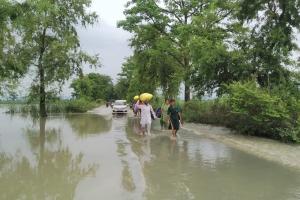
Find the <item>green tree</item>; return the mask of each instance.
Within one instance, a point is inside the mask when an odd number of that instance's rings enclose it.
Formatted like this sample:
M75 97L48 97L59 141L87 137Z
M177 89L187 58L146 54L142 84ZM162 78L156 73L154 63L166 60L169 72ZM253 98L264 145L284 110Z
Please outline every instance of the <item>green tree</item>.
M74 80L71 85L71 87L74 91L73 96L77 98L87 98L91 100L95 100L99 99L108 100L112 99L114 94L112 79L108 76L94 73L91 73L87 75Z
M128 2L125 12L126 20L119 22L119 26L130 32L134 33L131 44L135 50L135 55L143 57L145 66L142 73L155 78L156 82L163 90L167 97L178 93L180 82L184 82L185 86L185 101L189 100L192 86L200 87L194 84L192 77L195 68L208 67L203 62L199 64L201 54L195 51L196 47L193 43L203 39L207 40L207 32L215 30L217 25L220 27L225 24L224 21L228 21L237 8L235 1L228 0L224 1L215 0L211 1L203 0L171 0L159 1L153 0L149 1L141 0ZM210 20L206 24L209 29L209 31L205 31L205 29L199 21ZM219 37L214 39L221 43L223 38ZM217 47L216 42L212 44L214 51ZM210 66L215 66L209 62L210 57L205 62L210 64ZM211 37L217 36L213 31ZM139 62L140 69L143 65ZM206 53L204 49L202 47L203 53ZM229 65L233 62L225 63ZM209 87L215 87L215 84ZM200 84L199 80L196 84ZM206 70L201 70L201 73ZM216 78L215 76L210 78Z
M20 10L20 4L7 0L0 0L0 84L0 95L5 95L4 92L9 91L15 86L15 81L12 81L12 79L19 78L24 72L24 67L21 63L22 57L18 56L14 48L15 43L15 34L13 33L13 29L12 24L17 18L19 14Z
M132 98L136 95L138 95L145 92L154 93L157 87L156 77L157 75L152 73L152 74L146 72L147 68L147 63L144 59L143 61L143 56L139 54L135 54L134 56L128 58L126 62L126 63L123 64L122 71L119 75L120 78L128 84L128 88L126 90L127 95L126 96L127 100L132 100Z
M94 23L97 19L97 14L88 12L87 9L91 4L91 0L60 0L56 1L50 0L26 0L22 6L22 11L15 24L18 31L19 41L16 47L26 62L24 64L27 68L28 72L33 70L36 74L36 77L33 77L33 87L39 86L38 94L40 105L40 116L46 116L46 95L48 90L53 90L53 88L60 88L63 83L73 75L81 73L81 68L83 63L88 63L92 66L97 66L97 57L91 57L85 53L80 48L80 43L76 29L79 26L84 27Z
M253 74L252 66L248 63L246 50L240 48L240 44L246 41L247 34L249 30L241 25L234 15L238 10L237 4L229 1L228 1L212 3L201 15L195 17L191 26L192 28L193 37L190 41L190 46L193 65L192 74L192 79L195 89L201 97L206 92L211 93L216 92L221 95L224 91L224 85L236 81L247 79Z
M128 90L128 89L130 85L128 80L124 78L119 78L116 85L114 87L114 95L116 99L125 99L127 98Z
M127 7L125 11L126 19L119 22L119 26L130 32L134 33L131 45L133 46L138 54L142 53L146 53L147 59L150 64L149 70L152 70L153 66L157 64L155 61L161 62L163 59L167 62L173 60L170 64L181 71L176 70L184 82L185 86L185 100L190 100L190 95L191 83L190 79L191 73L191 61L190 52L188 46L188 41L191 36L190 31L190 25L195 15L199 15L209 2L205 0L166 0L161 2L154 0L138 0L128 2ZM160 68L171 67L168 65L163 65L167 63L161 63Z
M242 48L250 49L248 50L249 60L254 67L254 72L257 76L258 83L264 87L276 87L280 85L285 84L290 81L291 73L290 68L294 68L296 59L292 58L292 52L298 50L298 46L296 43L296 35L300 27L300 13L299 15L300 5L298 1L290 0L255 0L251 1L241 0L239 1L240 11L238 14L239 19L244 26L251 27L251 31L249 34L248 39Z

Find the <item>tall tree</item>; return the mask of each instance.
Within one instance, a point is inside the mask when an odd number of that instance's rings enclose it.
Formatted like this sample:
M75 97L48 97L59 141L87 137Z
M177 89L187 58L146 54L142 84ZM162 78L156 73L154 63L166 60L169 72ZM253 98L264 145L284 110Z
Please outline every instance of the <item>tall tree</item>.
M190 80L191 72L191 60L188 45L188 40L190 36L189 26L192 21L192 17L201 13L209 3L207 0L166 0L162 1L152 0L133 0L128 3L125 11L126 19L123 21L119 22L119 26L135 34L132 40L132 45L136 51L141 51L148 48L156 50L161 53L165 57L169 57L174 60L173 64L180 68L183 73L182 79L185 85L185 99L186 101L190 99L191 84ZM160 66L164 68L168 66Z
M20 40L16 47L19 51L19 55L25 56L27 71L34 70L37 76L33 78L33 87L38 86L39 90L38 93L40 105L40 117L46 116L46 96L47 90L51 90L58 85L59 89L63 83L73 75L81 73L81 68L83 63L87 63L92 66L96 66L98 61L97 57L92 57L88 55L80 49L80 43L76 28L80 27L85 27L96 22L97 18L96 14L92 12L88 12L87 9L91 4L91 0L26 0L22 5L22 12L15 24L18 30L18 35Z
M227 0L223 1L215 0L210 1L206 0L166 0L162 1L154 0L136 0L128 2L125 12L126 20L119 22L119 26L130 32L134 33L131 43L135 50L135 54L147 54L149 69L143 72L145 73L153 71L160 75L158 81L164 90L174 94L174 88L170 88L171 84L178 90L178 79L184 82L185 88L185 100L188 101L190 99L191 87L194 86L191 80L193 71L194 61L191 47L192 39L196 36L193 28L196 17L202 17L212 10L217 13L219 18L214 21L210 21L212 26L219 23L227 18L233 11L232 5L234 1ZM167 80L172 80L173 82L168 83Z
M189 42L190 46L193 65L192 72L192 79L195 89L201 97L205 93L211 93L216 92L221 95L224 90L224 85L229 84L234 81L244 80L249 78L253 72L252 67L248 62L247 57L247 51L239 47L247 40L248 29L240 24L235 15L238 10L237 4L233 1L217 1L211 4L201 15L195 16L191 26L191 31L193 35Z

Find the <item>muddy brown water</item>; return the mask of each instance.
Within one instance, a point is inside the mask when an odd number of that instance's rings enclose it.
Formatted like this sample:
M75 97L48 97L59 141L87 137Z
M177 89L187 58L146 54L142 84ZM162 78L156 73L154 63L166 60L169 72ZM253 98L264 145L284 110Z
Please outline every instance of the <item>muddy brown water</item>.
M54 115L40 121L27 116L15 115L9 115L0 113L0 200L26 199L31 200L66 200L70 199L83 200L97 200L101 199L110 200L142 199L153 200L186 200L190 199L221 200L291 200L300 199L300 175L299 171L262 159L230 147L222 143L187 132L181 131L177 141L171 140L168 131L161 131L155 122L151 138L138 136L138 123L137 119L121 116L117 116L110 119L91 114L71 115Z

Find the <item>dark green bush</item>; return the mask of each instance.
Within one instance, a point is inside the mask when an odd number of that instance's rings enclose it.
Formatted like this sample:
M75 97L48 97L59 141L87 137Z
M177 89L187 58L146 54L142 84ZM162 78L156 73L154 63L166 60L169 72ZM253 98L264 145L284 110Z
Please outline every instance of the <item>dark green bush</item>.
M66 104L65 108L67 113L71 112L74 113L80 113L87 112L89 110L94 108L98 106L98 104L94 102L89 101L81 98L82 99L77 99L64 102L66 103Z
M242 134L252 135L256 136L272 138L286 142L300 142L300 102L296 97L284 95L279 93L270 94L269 91L258 87L255 82L240 83L239 82L231 84L227 88L227 95L215 100L203 101L194 100L189 102L186 102L183 108L183 114L185 121L226 126L233 129Z
M100 105L104 105L105 104L105 100L101 99L97 99L95 102Z
M231 124L231 127L242 133L247 134L272 138L290 142L300 142L299 121L299 103L296 99L288 101L284 100L279 96L270 94L269 91L259 88L255 82L239 83L238 82L228 86L228 92L229 96L228 100L230 107L232 116L236 119L238 123Z
M188 122L193 122L209 124L222 125L227 125L229 122L229 117L230 111L229 113L229 108L226 103L223 99L219 99L217 100L203 101L193 100L185 103L183 107L183 112L184 120Z

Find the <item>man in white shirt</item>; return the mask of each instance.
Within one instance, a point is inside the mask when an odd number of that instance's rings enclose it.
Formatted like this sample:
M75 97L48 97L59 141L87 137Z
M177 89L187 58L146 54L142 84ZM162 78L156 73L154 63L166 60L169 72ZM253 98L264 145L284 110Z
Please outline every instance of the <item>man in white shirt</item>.
M140 105L138 101L137 105L138 109L142 110L141 111L141 119L140 121L142 133L144 136L146 132L147 134L150 135L152 134L150 132L151 128L152 119L151 114L156 120L156 116L154 111L151 105L146 101L141 104Z

